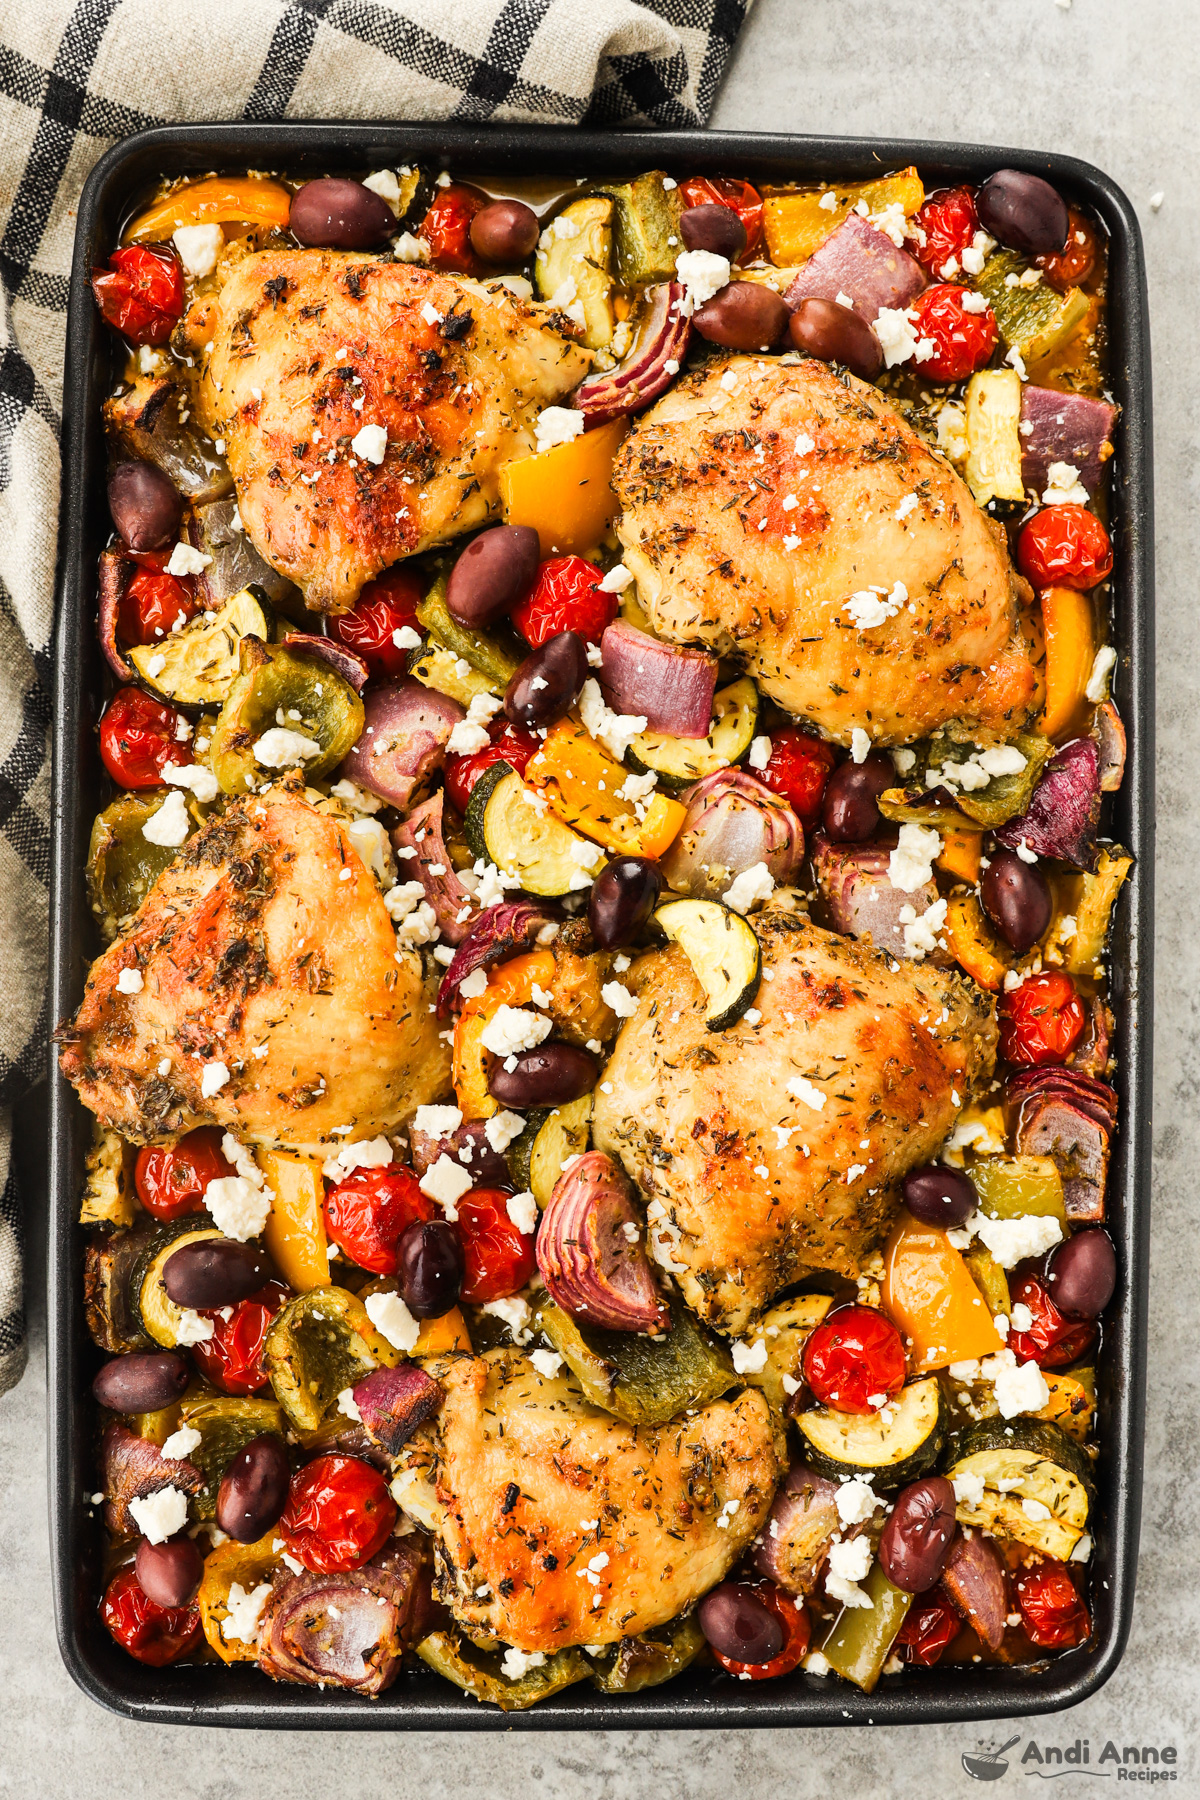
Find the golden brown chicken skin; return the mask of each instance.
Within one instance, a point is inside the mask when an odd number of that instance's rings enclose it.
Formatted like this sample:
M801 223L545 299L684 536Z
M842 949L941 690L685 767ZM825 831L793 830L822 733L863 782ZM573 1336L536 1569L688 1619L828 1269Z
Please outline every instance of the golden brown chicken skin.
M61 1068L101 1123L136 1143L179 1134L199 1124L217 1124L250 1144L308 1146L345 1139L336 1128L350 1126L354 1140L385 1133L449 1089L449 1052L439 1033L418 954L400 949L379 888L336 817L312 806L298 781L237 800L195 834L155 884L129 929L93 965L78 1014L62 1034ZM129 995L117 988L123 969L141 973L142 989ZM220 1063L229 1080L205 1095L205 1072Z
M402 1453L414 1476L400 1476L401 1505L437 1533L441 1596L472 1636L548 1653L573 1644L607 1644L666 1623L725 1576L763 1524L780 1474L767 1401L752 1388L664 1426L634 1427L589 1404L570 1375L543 1376L520 1352L499 1349L427 1364L447 1390L439 1418Z
M481 525L497 508L500 465L533 451L535 415L570 391L588 370L592 356L552 327L569 321L528 308L499 282L489 286L420 267L319 250L285 250L256 254L239 263L191 336L205 338L199 408L208 431L225 442L245 529L263 558L303 588L309 607L336 613L352 608L364 583L397 561ZM353 442L365 425L387 431L382 462Z
M1011 570L1002 530L982 513L962 481L873 388L820 362L727 356L682 379L635 424L618 455L613 483L623 509L617 528L654 631L675 642L702 644L740 659L777 703L844 745L858 726L882 746L909 743L953 720L997 738L1010 738L1040 704L1039 680L1020 630L1017 599L1024 586ZM890 614L874 624L876 602Z
M624 1025L595 1096L592 1143L620 1160L649 1198L650 1241L675 1274L687 1303L708 1323L736 1335L786 1286L814 1268L853 1277L891 1222L899 1176L932 1158L973 1089L993 1072L996 1033L991 1001L960 975L893 958L811 925L803 915L773 908L755 918L766 974L755 1003L761 1017L712 1034L705 1027L703 993L683 953L676 946L643 956L627 976L639 1007Z

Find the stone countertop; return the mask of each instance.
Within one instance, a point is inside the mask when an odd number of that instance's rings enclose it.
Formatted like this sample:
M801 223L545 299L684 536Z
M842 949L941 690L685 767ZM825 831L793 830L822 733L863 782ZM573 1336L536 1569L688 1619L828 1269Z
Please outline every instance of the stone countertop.
M1177 1746L1178 1792L1200 1792L1200 1536L1193 1448L1200 1439L1200 1367L1191 1338L1196 1318L1193 1195L1200 1154L1200 1059L1196 1047L1200 954L1187 935L1198 914L1200 752L1186 735L1200 662L1200 613L1185 570L1191 523L1200 514L1195 393L1200 361L1192 336L1200 159L1193 119L1200 82L1200 32L1192 9L1163 0L1073 0L908 0L757 0L715 113L716 127L956 138L1069 152L1102 166L1131 196L1145 233L1157 367L1156 405L1159 676L1157 1102L1146 1485L1138 1602L1128 1652L1102 1692L1065 1715L1002 1726L786 1732L409 1736L400 1745L378 1735L252 1734L132 1725L106 1715L72 1687L58 1656L52 1622L45 1496L43 1252L31 1245L32 1353L24 1382L0 1404L0 1576L8 1624L0 1649L0 1791L17 1796L217 1798L285 1793L300 1800L336 1789L368 1799L398 1792L434 1800L521 1795L523 1800L644 1800L649 1794L698 1800L851 1794L859 1800L921 1800L931 1792L975 1792L960 1755L1019 1734L1006 1781L1038 1771L1027 1747L1088 1742L1091 1759L1070 1789L1096 1790L1104 1744Z

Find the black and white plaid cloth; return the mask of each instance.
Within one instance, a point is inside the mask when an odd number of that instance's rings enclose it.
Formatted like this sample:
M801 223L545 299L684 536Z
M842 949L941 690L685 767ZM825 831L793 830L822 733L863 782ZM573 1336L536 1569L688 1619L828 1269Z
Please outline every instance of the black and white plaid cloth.
M66 306L77 200L91 166L114 141L145 128L186 120L325 118L532 122L557 125L695 127L707 120L727 59L753 0L208 0L195 8L158 0L0 0L0 492L0 1394L18 1379L25 1361L20 1208L10 1155L12 1107L44 1068L47 893L49 874L49 687L59 490L59 443Z

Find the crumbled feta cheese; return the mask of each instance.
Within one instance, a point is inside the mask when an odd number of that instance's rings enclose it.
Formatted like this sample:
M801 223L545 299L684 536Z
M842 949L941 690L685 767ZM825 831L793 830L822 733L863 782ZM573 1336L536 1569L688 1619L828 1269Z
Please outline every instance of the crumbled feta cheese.
M610 594L615 593L621 593L633 583L634 577L631 571L622 563L618 562L605 575L599 585L600 591Z
M182 793L176 790L171 792L159 808L147 819L142 828L142 835L147 841L165 847L180 847L186 840L191 827Z
M362 185L379 196L395 214L399 212L401 192L397 178L393 171L385 169L374 172L365 178Z
M144 979L140 970L132 967L126 967L119 972L116 983L117 991L122 994L131 995L141 992L144 987Z
M974 1471L965 1470L951 1478L956 1503L973 1509L982 1506L986 1484L982 1474Z
M161 770L162 778L168 785L192 792L198 802L206 805L216 799L219 789L216 777L208 767L195 763L183 764L165 764Z
M939 947L938 932L944 927L947 913L947 902L945 898L939 898L930 905L923 914L918 915L912 905L904 905L898 914L908 955L911 960L919 961Z
M191 1425L183 1425L168 1436L161 1446L161 1454L167 1460L186 1460L194 1449L198 1448L203 1440L202 1434Z
M1152 211L1157 212L1163 204L1165 198L1165 194L1163 190L1157 190L1151 195L1149 204Z
M1024 1215L1009 1219L994 1219L977 1212L966 1224L973 1225L977 1234L996 1260L1008 1271L1024 1259L1041 1255L1062 1239L1062 1230L1057 1219L1038 1215Z
M616 798L634 804L645 799L657 786L658 776L656 772L651 770L643 774L629 774L616 793Z
M353 1397L353 1390L348 1385L337 1394L337 1409L339 1413L352 1421L361 1423L361 1413Z
M1089 496L1079 477L1079 471L1075 466L1065 462L1052 462L1047 469L1047 485L1042 495L1043 504L1072 503L1087 505Z
M422 642L421 634L412 627L405 625L392 631L392 643L399 651L416 649Z
M524 1653L514 1647L507 1647L501 1665L502 1672L509 1680L519 1681L529 1669L542 1666L545 1661L544 1653L538 1652Z
M200 1091L202 1098L211 1099L226 1086L230 1079L230 1072L224 1061L213 1061L204 1066L201 1077Z
M323 1175L334 1184L342 1182L357 1168L385 1168L393 1161L394 1155L393 1149L388 1139L381 1135L371 1139L342 1144L333 1156L323 1163Z
M614 712L605 702L598 681L590 677L584 684L579 701L580 715L585 728L593 739L603 744L618 762L622 759L633 738L646 730L647 718L643 715L621 715Z
M390 885L394 872L389 834L375 818L362 817L353 819L345 829L351 843L367 870L386 888Z
M885 367L890 368L914 359L919 362L927 360L933 347L922 356L919 346L929 340L919 340L913 322L916 316L912 309L882 308L878 313L874 322L874 329L884 353Z
M750 912L756 904L766 901L774 891L775 881L766 863L762 860L739 873L722 897L726 905L743 915Z
M752 741L749 752L748 761L750 767L760 771L766 768L769 762L772 751L772 741L769 735L761 735L755 737Z
M180 227L172 233L172 240L186 273L196 279L202 279L213 273L224 245L224 234L219 224L200 224Z
M1110 678L1117 659L1115 649L1110 645L1104 645L1096 653L1085 689L1085 695L1088 701L1094 704L1098 704L1108 697L1111 684Z
M892 750L892 758L894 766L898 774L904 775L910 772L914 766L916 761L915 751L903 748Z
M853 593L843 604L843 610L847 611L856 627L861 630L876 628L897 614L908 599L908 593L904 584L898 581L891 591L878 587L874 587Z
M767 1360L767 1346L765 1338L760 1338L751 1345L739 1340L732 1343L732 1358L735 1371L739 1375L759 1372L765 1367Z
M272 1205L271 1195L240 1175L220 1177L208 1182L204 1194L204 1203L214 1222L225 1236L243 1243L259 1236L265 1227Z
M960 261L964 272L977 277L982 271L987 257L995 247L997 241L985 231L980 229L975 232L971 245L966 247L961 253Z
M351 448L356 456L374 465L383 464L388 442L386 428L377 424L364 424L351 441Z
M966 431L965 409L955 402L948 402L941 407L937 417L937 446L952 462L962 462L969 453L969 442Z
M193 1309L183 1308L176 1323L175 1332L177 1344L185 1346L206 1341L214 1335L214 1326L212 1320L203 1316Z
M1021 352L1014 346L1006 355L1005 361L1014 368L1022 381L1028 379L1027 369Z
M864 763L872 748L872 740L869 734L861 728L857 727L852 729L851 740L851 759L856 764Z
M452 1223L458 1219L457 1201L474 1186L473 1179L460 1162L443 1152L419 1180L420 1190L441 1207L448 1221Z
M486 969L479 967L474 970L459 983L459 995L465 999L472 999L481 997L488 985L488 977Z
M828 1096L803 1076L795 1076L786 1083L786 1092L817 1112L823 1110Z
M321 754L321 745L315 739L286 728L272 727L255 741L253 748L254 759L262 766L272 768L284 768L293 767Z
M740 1508L740 1501L736 1499L730 1499L724 1503L720 1513L715 1521L716 1528L728 1530L732 1520Z
M227 1613L220 1623L220 1633L226 1643L237 1641L249 1644L257 1643L262 1612L272 1591L271 1582L262 1582L249 1592L237 1581L231 1583L226 1600Z
M680 309L682 317L689 317L731 281L731 266L728 258L704 250L683 251L678 257L676 263L676 279L684 284L685 294Z
M996 1403L1002 1416L1008 1419L1022 1414L1039 1412L1050 1400L1050 1390L1037 1363L1031 1360L1018 1365L1014 1351L1006 1349L981 1362L981 1376L992 1383Z
M152 1544L162 1543L182 1530L187 1520L187 1496L173 1486L169 1485L151 1494L133 1499L129 1502L129 1510L143 1536Z
M471 723L467 720L459 720L452 728L446 747L448 753L457 756L470 756L487 747L490 741L489 733L484 726Z
M1085 1563L1089 1560L1093 1546L1093 1540L1091 1534L1083 1533L1072 1550L1067 1560L1073 1562Z
M528 1342L532 1334L528 1327L530 1308L526 1301L517 1296L511 1296L487 1303L481 1308L484 1313L501 1319L508 1327L511 1335L517 1344L522 1345Z
M413 1121L413 1127L416 1131L435 1139L452 1134L463 1123L463 1115L460 1107L449 1105L422 1105L417 1108Z
M906 822L900 827L897 846L889 854L888 881L893 888L906 893L913 893L933 879L933 863L941 852L942 841L936 829Z
M425 262L429 256L429 245L423 238L405 230L395 241L393 247L394 259L405 264L415 264Z
M601 989L601 997L604 1002L621 1019L631 1018L637 1011L638 1002L623 983L614 980L603 985Z
M579 409L556 406L551 406L543 409L535 421L534 427L537 452L542 452L559 445L571 442L583 432L586 422L584 413Z
M907 230L906 216L902 202L895 201L868 215L869 222L890 239L896 248L902 248Z
M836 1492L835 1502L839 1516L843 1524L848 1525L865 1522L871 1518L879 1501L868 1480L857 1477L839 1484Z
M509 1219L524 1236L533 1236L536 1231L539 1214L537 1203L532 1192L527 1190L522 1192L510 1195L506 1198L506 1209Z
M833 1599L841 1602L844 1606L869 1608L873 1605L870 1597L857 1585L869 1572L872 1560L870 1539L864 1535L847 1540L835 1542L830 1546L824 1591Z
M166 567L166 572L177 577L189 576L201 573L213 560L211 556L197 550L190 545L180 541L175 544Z
M480 1040L484 1048L501 1057L535 1048L549 1035L553 1027L552 1021L531 1010L502 1004L483 1029Z
M1012 1306L1011 1315L1011 1327L1019 1332L1027 1332L1033 1328L1033 1315L1028 1306L1018 1301Z
M420 1330L419 1322L414 1318L400 1295L394 1292L375 1292L367 1296L364 1303L370 1321L388 1343L405 1354L410 1354L417 1342Z

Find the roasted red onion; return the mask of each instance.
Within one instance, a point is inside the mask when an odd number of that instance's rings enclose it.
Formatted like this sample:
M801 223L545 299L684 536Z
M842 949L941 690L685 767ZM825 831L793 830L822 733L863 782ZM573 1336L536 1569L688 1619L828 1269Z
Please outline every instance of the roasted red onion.
M188 1495L195 1495L205 1485L204 1473L189 1460L165 1459L158 1445L115 1422L106 1427L101 1444L101 1462L106 1503L104 1521L108 1530L118 1537L136 1535L139 1528L129 1509L130 1502L171 1486Z
M1068 1057L1066 1066L1079 1073L1102 1080L1112 1072L1112 1040L1115 1024L1111 1010L1101 996L1095 995L1087 1002L1087 1020L1083 1034Z
M1039 855L1059 858L1082 870L1094 870L1097 859L1096 835L1100 812L1100 772L1098 746L1093 738L1077 738L1062 747L1048 763L1024 815L1006 823L994 833L997 841L1016 850L1022 844Z
M954 1605L990 1649L998 1650L1004 1637L1008 1609L1007 1587L1004 1566L993 1545L980 1535L959 1530L940 1579Z
M911 893L893 887L888 875L891 843L837 844L820 834L813 839L811 849L817 879L834 929L857 939L869 937L874 946L900 959L913 957L906 941L900 914L905 907L911 907L920 918L938 898L938 889L933 879ZM935 950L931 959L938 962L943 953Z
M369 692L365 700L365 724L362 736L340 766L337 775L346 777L403 810L418 798L433 775L444 765L447 743L455 725L465 717L464 709L452 700L422 685L411 677L403 677Z
M215 610L227 599L252 584L261 587L273 603L300 594L296 585L265 561L241 526L236 495L225 496L194 506L186 528L188 542L212 559L197 578L197 591L205 596L207 605Z
M684 359L691 333L691 321L681 313L685 290L681 283L660 284L647 290L645 308L638 322L636 335L628 353L616 368L590 375L574 393L572 404L584 412L589 426L643 410L669 386Z
M707 738L712 720L712 703L718 671L718 659L709 652L666 644L620 619L606 628L601 641L600 684L609 705L618 713L646 717L648 730L688 738Z
M413 1363L405 1362L393 1368L380 1367L374 1370L353 1388L353 1399L368 1435L390 1456L394 1457L419 1427L441 1407L445 1392L441 1384Z
M437 1005L439 1016L444 1017L457 1008L459 985L474 971L553 940L563 917L558 911L531 901L522 900L490 907L478 915L448 968L439 990Z
M504 1155L491 1147L486 1136L486 1119L466 1120L452 1132L437 1138L410 1126L409 1135L412 1165L416 1175L421 1176L444 1155L460 1163L476 1187L511 1188L512 1184L508 1164Z
M887 235L852 211L801 268L783 297L793 311L803 299L814 298L836 301L841 293L853 301L854 309L871 325L882 309L905 309L927 284L925 272L909 253L895 246Z
M138 681L137 673L124 657L118 645L119 610L133 572L134 564L117 549L107 549L100 554L98 572L98 627L102 649L109 666L120 681L133 683Z
M1127 752L1126 730L1114 702L1110 698L1097 707L1093 718L1092 735L1097 744L1099 785L1102 793L1118 792L1123 781Z
M755 1569L793 1595L807 1595L813 1592L834 1535L843 1529L836 1503L837 1484L815 1473L805 1462L794 1462L778 1490L753 1551Z
M1109 1085L1075 1069L1051 1068L1028 1070L1009 1081L1006 1098L1017 1109L1015 1147L1018 1153L1052 1157L1061 1172L1066 1213L1072 1225L1103 1222L1105 1214L1105 1192L1111 1137L1117 1118L1117 1096Z
M605 1329L628 1332L662 1332L670 1325L670 1315L657 1290L624 1173L603 1152L588 1152L559 1177L542 1218L536 1242L538 1268L553 1300L568 1314Z
M345 680L356 692L361 693L369 677L367 662L356 652L327 637L309 633L289 632L283 640L285 647L293 653L323 661Z
M277 1572L260 1620L258 1666L272 1678L308 1685L331 1686L375 1696L389 1686L398 1673L420 1584L422 1553L414 1544L392 1540L374 1559L359 1570L327 1574L304 1571L295 1575L283 1567Z
M664 878L673 891L706 898L720 898L736 875L764 861L778 885L790 881L804 857L804 833L799 819L783 799L746 771L731 768L713 772L687 791L684 825L660 864Z
M398 859L401 881L419 879L425 888L426 898L434 910L443 941L453 946L460 945L470 932L478 910L473 896L458 878L445 846L442 833L444 791L438 790L393 832L392 841L398 851L410 849L416 854Z
M1030 384L1022 388L1021 421L1022 481L1040 497L1048 484L1051 463L1064 463L1074 467L1085 490L1092 495L1099 485L1105 462L1112 454L1111 431L1119 410L1114 404L1084 395L1044 389Z

